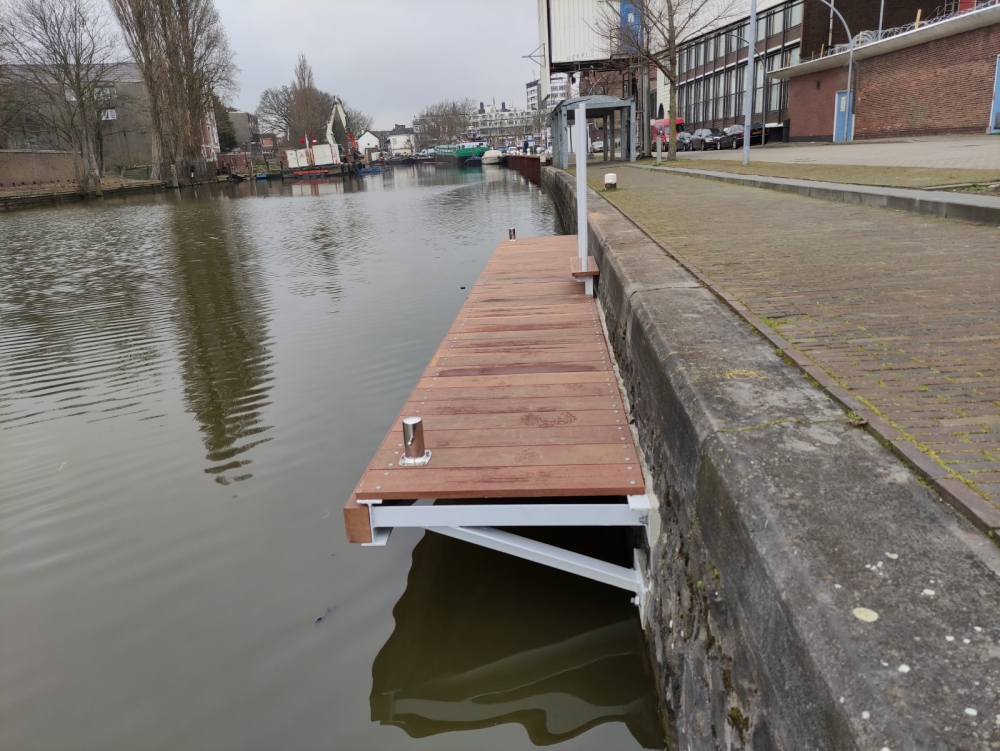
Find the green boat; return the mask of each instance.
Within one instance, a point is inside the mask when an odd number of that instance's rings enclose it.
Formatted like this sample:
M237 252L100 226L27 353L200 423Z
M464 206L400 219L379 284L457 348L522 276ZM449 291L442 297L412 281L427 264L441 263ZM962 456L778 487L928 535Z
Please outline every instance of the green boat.
M480 158L490 147L485 142L477 141L475 142L461 142L453 144L437 146L435 150L435 161L454 166L464 166L467 159L475 157Z

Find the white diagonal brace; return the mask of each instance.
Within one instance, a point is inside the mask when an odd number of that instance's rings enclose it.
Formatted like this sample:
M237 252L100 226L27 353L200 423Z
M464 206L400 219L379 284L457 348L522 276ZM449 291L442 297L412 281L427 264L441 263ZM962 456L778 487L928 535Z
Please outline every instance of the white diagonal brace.
M503 531L484 527L432 527L431 531L529 560L629 591L641 598L645 590L641 572L613 564Z

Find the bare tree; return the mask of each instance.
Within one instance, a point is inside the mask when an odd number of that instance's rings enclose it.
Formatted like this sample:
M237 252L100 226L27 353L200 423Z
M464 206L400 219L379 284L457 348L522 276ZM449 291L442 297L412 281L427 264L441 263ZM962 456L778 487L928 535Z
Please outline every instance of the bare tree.
M287 86L268 88L262 92L256 112L262 131L272 131L281 135L286 139L290 137L292 125L291 106L291 89Z
M668 160L676 160L676 138L678 63L678 49L683 42L704 32L735 16L740 5L737 0L630 0L627 8L619 9L618 4L607 4L594 29L608 42L612 61L639 68L642 76L651 64L664 76L669 86L669 143Z
M127 44L143 75L150 96L150 115L154 133L154 170L157 161L155 155L158 150L176 166L201 172L203 166L202 151L206 115L212 108L213 92L227 99L237 91L237 67L213 0L109 0L123 30Z
M444 100L423 109L417 116L421 124L421 142L448 143L457 140L468 132L476 106L475 102L470 98L453 100Z
M110 5L120 25L128 48L142 76L148 95L148 112L151 128L151 145L152 179L163 179L162 168L165 160L174 161L173 152L169 157L164 153L166 144L172 144L174 139L168 138L165 132L166 110L170 107L164 88L167 79L166 62L162 54L162 42L159 36L155 3L145 0L109 0Z
M347 123L347 129L356 136L362 135L363 133L372 129L374 124L374 118L364 113L359 109L345 105L344 106Z
M300 53L294 71L294 77L289 90L288 108L289 120L289 138L293 141L308 134L310 139L320 139L324 137L335 99L333 95L316 87L312 69L305 57Z
M20 121L30 99L30 92L24 81L18 76L12 62L12 52L7 39L7 35L0 33L0 148L8 148L10 140L9 128Z
M117 40L101 5L94 0L14 0L4 6L5 22L0 28L0 42L8 59L4 75L10 87L31 100L33 116L77 155L76 167L77 177L83 189L87 189L91 175L101 169L98 157L102 115L114 97L113 85L119 60Z

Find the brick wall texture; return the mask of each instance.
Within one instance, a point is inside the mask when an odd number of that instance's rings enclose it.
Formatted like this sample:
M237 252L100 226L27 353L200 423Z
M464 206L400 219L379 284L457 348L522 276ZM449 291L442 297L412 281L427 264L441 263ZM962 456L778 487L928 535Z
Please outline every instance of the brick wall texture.
M792 141L805 140L832 140L835 96L836 91L846 89L847 79L847 68L837 68L791 78L789 84L789 101L790 137Z
M12 150L0 150L0 187L8 187L14 185L25 185L70 182L76 180L74 171L75 155L66 152Z
M1000 52L1000 25L993 25L858 62L855 131L856 138L926 135L949 133L985 133L989 119L997 57ZM832 114L832 92L828 92L831 98L828 110Z

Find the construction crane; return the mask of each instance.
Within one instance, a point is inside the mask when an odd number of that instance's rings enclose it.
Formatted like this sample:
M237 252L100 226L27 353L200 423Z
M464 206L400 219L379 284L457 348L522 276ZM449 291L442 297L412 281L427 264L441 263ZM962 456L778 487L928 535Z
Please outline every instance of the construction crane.
M342 101L339 97L334 97L334 101L327 127L327 142L331 144L339 144L345 152L345 162L352 163L361 161L363 156L360 152L357 142L352 132L348 129L346 114ZM336 131L338 125L342 135L338 139Z

